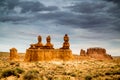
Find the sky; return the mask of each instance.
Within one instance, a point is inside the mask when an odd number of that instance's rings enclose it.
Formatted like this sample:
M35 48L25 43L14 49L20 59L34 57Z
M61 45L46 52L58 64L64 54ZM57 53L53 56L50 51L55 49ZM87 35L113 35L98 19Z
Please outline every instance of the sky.
M49 34L51 37L51 42L54 46L55 49L62 47L63 42L63 38L65 34L69 34L68 35L70 39L70 48L74 54L80 54L80 50L83 49L87 50L85 49L92 47L98 47L105 48L108 54L112 55L113 56L120 56L120 0L0 0L0 51L10 52L9 51L9 49L13 47L17 48L18 52L26 52L26 49L30 47L28 46L31 44L37 43L37 36L40 35L42 36L42 43L46 45L46 38Z

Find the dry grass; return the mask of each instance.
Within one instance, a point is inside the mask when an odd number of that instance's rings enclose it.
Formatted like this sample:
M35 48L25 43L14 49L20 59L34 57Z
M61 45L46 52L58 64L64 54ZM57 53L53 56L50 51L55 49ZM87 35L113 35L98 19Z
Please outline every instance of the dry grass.
M0 53L0 76L1 80L20 80L120 80L120 57L113 57L115 58L111 61L107 61L91 60L87 59L79 60L77 59L73 61L65 62L61 61L41 62L22 62L24 61L17 62L13 62L9 61L9 53ZM23 59L24 58L24 54L20 54L21 59ZM8 75L8 73L11 73L11 75Z

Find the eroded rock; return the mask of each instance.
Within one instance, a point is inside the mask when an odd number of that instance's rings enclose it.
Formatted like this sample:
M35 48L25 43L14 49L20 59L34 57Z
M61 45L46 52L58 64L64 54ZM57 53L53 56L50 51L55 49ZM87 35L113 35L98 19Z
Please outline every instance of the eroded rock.
M71 60L74 58L72 54L72 52L69 47L70 47L69 42L69 38L67 34L64 36L64 40L63 47L59 49L55 49L53 48L53 44L51 42L51 38L49 35L46 39L46 42L48 42L44 45L42 45L41 40L42 39L41 36L38 36L38 43L36 44L31 44L31 47L30 48L26 50L26 52L25 56L24 61L29 61L27 62L32 61L45 61L58 60L62 60L66 61Z
M80 56L84 56L97 59L102 60L107 60L105 59L109 60L107 59L112 59L111 55L110 55L106 53L106 49L97 47L93 48L88 48L86 53L83 49L82 51L81 49Z
M15 48L11 48L10 51L10 60L13 61L19 61L19 56L17 52L17 49Z

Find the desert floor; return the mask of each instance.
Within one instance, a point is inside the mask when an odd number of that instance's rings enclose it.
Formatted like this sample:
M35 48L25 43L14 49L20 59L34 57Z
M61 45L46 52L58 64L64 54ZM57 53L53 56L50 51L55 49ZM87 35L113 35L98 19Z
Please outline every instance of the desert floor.
M1 52L0 55L0 80L120 80L120 57L113 57L113 60L105 61L101 60L89 59L79 59L77 55L76 58L76 59L72 61L52 61L34 62L30 62L18 61L20 62L9 61L9 53ZM20 54L21 61L24 57L24 54Z

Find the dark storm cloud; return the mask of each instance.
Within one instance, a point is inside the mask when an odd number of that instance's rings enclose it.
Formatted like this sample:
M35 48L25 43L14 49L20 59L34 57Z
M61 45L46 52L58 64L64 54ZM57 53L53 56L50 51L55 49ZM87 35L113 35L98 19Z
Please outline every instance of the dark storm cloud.
M71 10L71 12L61 11L56 12L54 13L38 14L35 16L39 19L46 20L54 20L56 24L65 25L69 27L77 28L81 28L93 30L97 32L99 31L100 32L104 31L105 33L106 29L108 31L111 29L115 29L116 27L118 31L119 30L119 26L117 26L119 22L120 19L115 16L115 12L119 10L117 9L116 5L112 4L113 3L108 3L105 1L101 1L97 2L91 1L92 2L82 1L84 2L80 2L66 8ZM118 14L117 12L116 14Z
M22 3L21 1L19 5L22 9L22 13L25 13L29 11L33 12L44 11L53 11L59 9L55 6L50 6L46 7L46 6L39 2L35 2L31 1L27 2L29 1L23 1Z
M15 21L22 21L33 18L32 16L31 18L25 17L27 16L31 14L34 15L34 13L36 13L42 11L53 11L58 10L58 7L54 6L46 6L43 4L37 1L36 2L34 1L28 1L14 0L4 0L0 1L1 6L0 4L0 21L2 22L11 21L15 22L13 21L17 22ZM21 9L19 15L18 15L14 9L17 7L19 7ZM26 15L26 16L21 16L22 15ZM29 14L25 14L28 13L29 13Z
M68 12L58 11L57 12L47 13L39 13L34 16L38 19L48 20L52 20L59 21L59 19L62 19L72 17L72 18L75 17L72 13Z
M9 21L13 22L26 20L29 18L26 17L14 16L2 16L4 17L0 17L0 21L3 22Z
M0 7L6 7L6 8L11 10L12 9L17 5L19 4L19 0L0 0Z
M101 12L102 9L106 7L106 5L104 5L104 2L100 3L101 2L90 2L82 1L84 2L77 3L72 6L67 7L69 8L73 11L83 13L88 13L86 14L91 13ZM101 6L101 4L102 4L102 5Z
M93 0L89 1L85 1L76 3L74 5L67 7L73 12L77 14L74 15L74 19L73 17L63 18L58 21L58 23L62 24L63 25L73 25L73 27L79 28L83 28L93 30L98 32L99 30L99 32L104 31L105 33L106 29L108 31L114 30L120 32L119 29L120 31L119 27L120 29L119 25L120 17L119 19L120 13L120 9L113 3L108 2L104 1L101 0L101 1L96 2Z
M113 2L117 4L120 4L120 0L105 0L108 1Z
M62 11L56 6L45 6L44 4L37 1L30 1L10 0L6 0L7 5L9 13L11 15L5 15L0 18L0 20L1 22L12 21L13 23L16 22L20 23L26 21L30 22L43 21L52 21L54 24L65 25L66 27L79 28L87 29L101 32L101 30L104 31L115 30L119 32L120 28L119 26L120 18L120 10L116 4L112 2L104 1L106 0L101 0L97 2L93 1L95 0L86 1L88 0L81 1L76 2L70 6L62 7L63 9L67 9ZM21 9L21 13L18 15L13 15L16 14L14 10L15 7L20 7ZM49 11L45 13L43 13L41 12L44 11ZM21 16L21 14L23 15L24 13L24 16ZM10 13L13 12L12 15ZM67 11L65 10L69 10Z

